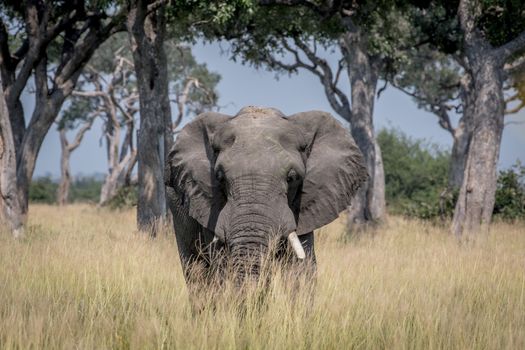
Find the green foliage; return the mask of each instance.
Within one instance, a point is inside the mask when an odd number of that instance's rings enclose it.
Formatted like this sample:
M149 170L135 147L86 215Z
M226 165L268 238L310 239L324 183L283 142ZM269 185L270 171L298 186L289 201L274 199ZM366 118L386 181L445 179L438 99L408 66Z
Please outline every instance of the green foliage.
M382 150L383 161L385 172L385 180L386 198L390 212L427 219L439 216L440 212L440 195L447 186L449 162L449 152L441 149L436 145L413 139L398 130L392 129L383 129L377 134L377 139ZM449 206L452 200L446 201L445 206Z
M102 184L102 181L93 176L89 176L85 177L79 177L71 184L69 197L71 202L79 202L98 203ZM48 177L41 177L33 180L31 183L29 191L29 198L30 202L37 203L56 204L56 195L58 187L58 182Z
M58 184L49 177L42 177L32 181L29 190L29 199L31 202L40 203L52 204L56 202L56 195L58 187Z
M90 113L96 108L99 103L99 99L84 98L74 96L70 98L70 103L68 107L61 112L61 117L57 123L57 127L59 130L64 129L68 130L72 130L76 129L79 125L86 122L90 118Z
M138 199L138 190L136 186L125 186L119 188L116 195L109 201L107 205L109 208L114 210L119 209L123 209L132 207L137 205Z
M416 50L409 52L405 57L405 64L402 70L397 70L397 75L390 78L390 81L398 88L412 96L418 107L433 113L438 114L449 111L453 108L460 109L455 107L458 103L458 98L460 95L460 83L463 73L459 65L451 57L431 48L427 45L423 45Z
M401 131L394 129L383 129L378 134L377 139L381 147L385 174L385 184L387 205L391 213L424 219L452 218L458 194L457 190L448 190L447 185L449 162L449 152L442 150L438 146L408 137ZM495 205L493 213L495 218L507 221L525 220L525 167L519 162L509 169L500 171L497 185Z
M98 203L100 195L102 185L102 181L96 177L92 176L87 176L83 177L76 177L70 188L70 202L81 202Z
M509 169L500 172L498 179L495 204L493 215L507 221L514 221L519 219L524 220L525 218L525 167L518 161L514 166Z
M478 19L478 26L481 28L485 35L494 46L500 46L512 40L525 30L525 2L522 0L481 0L481 15Z

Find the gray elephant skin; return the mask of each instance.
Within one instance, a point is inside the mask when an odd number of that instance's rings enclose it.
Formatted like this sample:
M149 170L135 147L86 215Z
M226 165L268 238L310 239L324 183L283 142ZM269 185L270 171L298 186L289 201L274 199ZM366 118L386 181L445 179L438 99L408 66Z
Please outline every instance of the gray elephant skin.
M257 277L261 266L261 257L267 253L270 241L275 238L287 251L295 253L294 261L315 266L314 240L313 231L335 219L350 203L357 190L367 177L363 156L347 130L329 114L321 111L310 111L287 116L274 108L244 107L234 117L212 112L202 114L183 128L167 158L165 176L169 205L172 213L177 244L186 279L189 284L192 278L191 266L199 265L205 271L214 269L213 252L220 252L235 269L236 278L243 282L248 275Z

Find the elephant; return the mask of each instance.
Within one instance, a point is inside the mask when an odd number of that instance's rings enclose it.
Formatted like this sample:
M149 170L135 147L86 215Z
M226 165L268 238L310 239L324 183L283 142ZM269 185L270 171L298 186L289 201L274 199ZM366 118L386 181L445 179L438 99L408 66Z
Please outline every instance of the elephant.
M362 154L348 131L331 114L320 111L309 111L286 116L277 109L249 106L243 108L234 116L211 112L203 113L185 126L178 135L166 159L165 181L169 207L172 214L177 245L187 283L193 278L190 266L197 264L205 271L214 269L213 252L219 252L235 269L237 281L246 281L248 276L259 276L262 257L268 251L271 239L277 239L294 261L315 266L314 230L332 221L349 206L355 193L368 176Z

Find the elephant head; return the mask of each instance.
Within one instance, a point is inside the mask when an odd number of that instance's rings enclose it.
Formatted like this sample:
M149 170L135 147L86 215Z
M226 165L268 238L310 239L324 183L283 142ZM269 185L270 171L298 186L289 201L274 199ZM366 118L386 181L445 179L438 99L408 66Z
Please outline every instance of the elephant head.
M166 185L173 188L180 197L190 216L204 227L215 233L215 238L228 247L231 260L245 266L249 260L250 271L258 271L258 258L267 251L270 239L275 236L287 238L299 259L304 258L304 251L298 237L333 221L350 203L359 186L367 177L362 155L350 135L330 114L318 111L299 113L286 117L277 109L245 107L233 117L215 113L204 113L183 128L177 138L173 148L169 155L166 170ZM249 272L242 268L238 271L242 275Z

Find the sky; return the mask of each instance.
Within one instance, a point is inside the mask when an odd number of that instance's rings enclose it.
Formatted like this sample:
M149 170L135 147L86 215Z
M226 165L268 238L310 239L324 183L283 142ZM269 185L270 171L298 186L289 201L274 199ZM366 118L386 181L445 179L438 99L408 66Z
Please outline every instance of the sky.
M302 72L290 76L282 75L277 78L275 73L232 62L227 55L221 53L228 44L220 43L204 44L198 43L193 47L193 52L198 62L206 63L209 70L220 73L222 78L218 86L220 112L233 115L244 106L253 105L278 108L286 115L309 110L325 110L337 116L326 99L323 88L317 77L308 72ZM437 118L432 114L418 108L412 99L394 88L390 87L382 93L375 106L374 120L376 131L382 128L398 128L411 137L425 139L444 148L450 148L452 141L451 135L437 125ZM106 157L101 139L102 124L99 120L86 135L83 142L71 157L71 168L73 176L98 174L107 172ZM498 168L503 169L508 168L519 159L525 163L525 108L517 114L506 117L506 123L511 122L504 131ZM60 173L60 144L56 126L53 126L43 144L36 165L34 177L49 176L56 178ZM32 95L24 94L23 101L26 116L31 114L34 105ZM336 58L326 53L329 61Z

